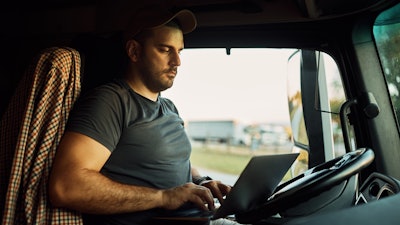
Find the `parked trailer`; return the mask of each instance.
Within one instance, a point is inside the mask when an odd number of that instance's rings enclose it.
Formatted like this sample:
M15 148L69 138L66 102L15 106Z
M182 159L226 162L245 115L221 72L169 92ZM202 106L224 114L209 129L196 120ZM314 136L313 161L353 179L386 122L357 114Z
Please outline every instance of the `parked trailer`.
M195 141L207 142L209 141L223 143L227 143L231 145L235 145L244 144L246 135L245 136L244 126L236 121L232 120L217 120L213 121L188 121L186 125L186 129L189 137Z

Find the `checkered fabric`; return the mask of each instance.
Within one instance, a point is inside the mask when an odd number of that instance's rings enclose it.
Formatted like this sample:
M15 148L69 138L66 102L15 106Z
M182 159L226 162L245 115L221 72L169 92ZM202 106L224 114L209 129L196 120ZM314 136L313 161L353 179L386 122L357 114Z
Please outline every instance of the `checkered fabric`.
M69 113L81 90L80 71L81 61L79 53L75 49L54 47L45 50L37 57L20 82L0 123L0 208L3 213L2 218L2 225L20 225L29 224L42 225L59 224L78 225L83 224L80 213L58 208L51 207L47 193L48 178L57 147L64 131Z

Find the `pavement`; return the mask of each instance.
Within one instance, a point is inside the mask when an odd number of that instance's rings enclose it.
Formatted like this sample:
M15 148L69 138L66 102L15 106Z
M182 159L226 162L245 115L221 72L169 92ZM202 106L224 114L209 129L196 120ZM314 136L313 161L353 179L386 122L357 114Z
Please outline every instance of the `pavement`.
M196 167L196 168L200 173L201 175L208 176L214 179L215 180L220 180L222 183L233 186L235 183L238 177L238 175L235 175L223 173L206 169Z

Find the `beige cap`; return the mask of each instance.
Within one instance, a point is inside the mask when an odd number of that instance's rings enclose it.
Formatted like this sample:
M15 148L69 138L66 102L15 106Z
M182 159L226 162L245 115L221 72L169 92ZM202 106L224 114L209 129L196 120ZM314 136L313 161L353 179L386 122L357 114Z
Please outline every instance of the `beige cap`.
M174 13L165 8L152 7L154 8L148 8L143 10L139 10L137 13L132 16L130 22L127 26L125 37L127 40L133 37L137 34L144 29L150 29L159 27L164 25L174 19L177 20L182 30L183 34L186 34L192 31L196 28L197 22L195 15L190 10L184 9Z

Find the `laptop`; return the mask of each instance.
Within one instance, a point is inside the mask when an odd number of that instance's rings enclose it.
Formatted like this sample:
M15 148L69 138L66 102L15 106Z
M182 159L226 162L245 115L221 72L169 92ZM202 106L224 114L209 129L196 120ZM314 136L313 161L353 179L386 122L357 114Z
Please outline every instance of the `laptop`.
M289 153L287 154L264 155L258 156L253 156L248 163L242 172L232 188L225 198L225 199L217 209L213 211L203 211L192 205L188 206L185 206L179 210L168 212L156 218L158 220L189 220L193 221L200 220L213 220L227 217L227 216L248 211L260 204L271 196L276 188L299 154L300 153Z

